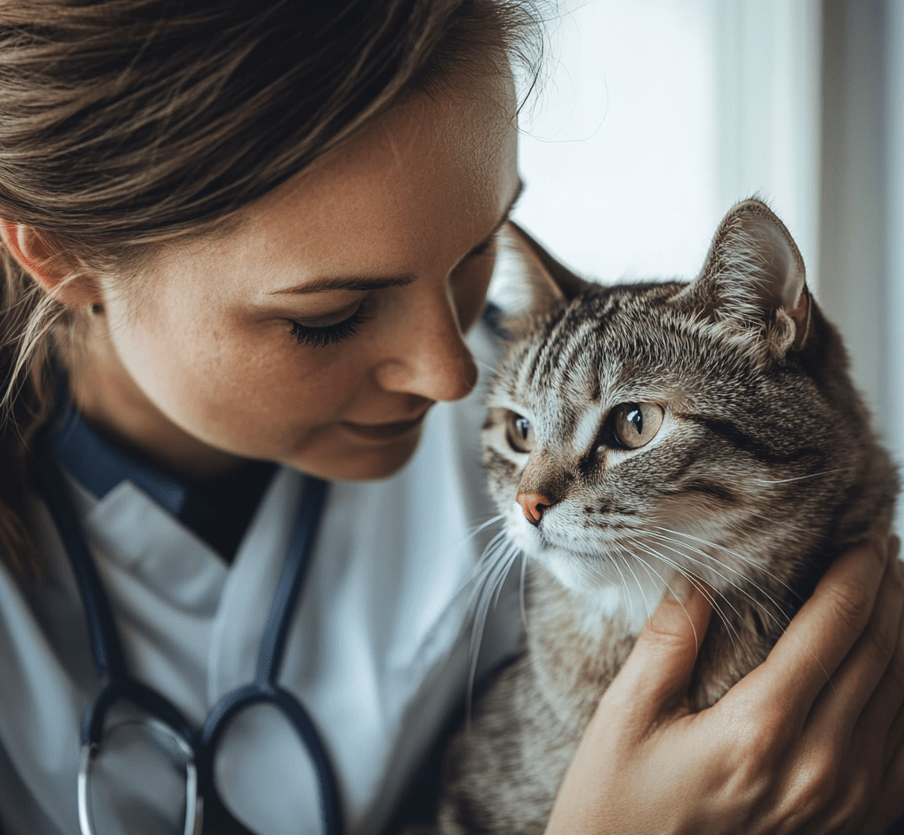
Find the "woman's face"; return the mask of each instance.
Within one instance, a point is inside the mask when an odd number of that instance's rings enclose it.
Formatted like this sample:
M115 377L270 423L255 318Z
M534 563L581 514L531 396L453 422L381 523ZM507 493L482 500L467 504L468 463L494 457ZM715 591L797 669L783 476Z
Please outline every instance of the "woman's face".
M346 144L247 209L239 227L229 235L167 247L146 271L138 294L103 294L103 315L93 318L85 363L74 375L74 395L90 421L146 456L195 477L226 468L238 457L271 460L332 479L367 479L389 475L407 461L416 446L423 417L433 402L461 398L472 389L478 373L462 336L480 313L494 261L493 234L508 215L517 193L515 101L511 82L490 76L459 93L412 94Z

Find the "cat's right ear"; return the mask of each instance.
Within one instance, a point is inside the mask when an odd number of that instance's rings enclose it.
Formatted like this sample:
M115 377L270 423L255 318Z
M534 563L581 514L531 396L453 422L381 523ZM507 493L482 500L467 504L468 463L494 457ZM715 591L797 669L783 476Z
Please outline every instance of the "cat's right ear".
M499 233L502 255L491 293L491 300L501 308L507 320L515 320L526 317L544 314L570 301L590 285L555 259L549 252L522 228L510 220Z
M707 317L751 338L751 344L775 357L783 356L789 350L802 350L809 336L812 301L806 285L806 273L799 249L785 226L766 204L754 197L734 206L720 224L700 275L676 299L704 312Z

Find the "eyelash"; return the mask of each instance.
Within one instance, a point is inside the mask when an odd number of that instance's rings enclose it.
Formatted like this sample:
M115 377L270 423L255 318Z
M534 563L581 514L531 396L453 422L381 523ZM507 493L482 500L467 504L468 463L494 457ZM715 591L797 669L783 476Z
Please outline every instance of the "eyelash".
M324 327L313 327L304 325L294 320L288 320L291 325L291 334L299 344L311 347L324 347L341 342L356 335L360 326L370 317L363 302L352 315L343 321ZM486 254L495 242L499 231L477 247L468 254L468 258Z
M369 317L363 302L352 315L343 321L324 327L313 327L304 325L294 320L290 320L292 336L297 340L298 344L313 347L325 347L353 337L357 333L358 329Z
M487 253L497 240L499 233L499 229L487 239L472 250L467 257L471 257L483 255Z

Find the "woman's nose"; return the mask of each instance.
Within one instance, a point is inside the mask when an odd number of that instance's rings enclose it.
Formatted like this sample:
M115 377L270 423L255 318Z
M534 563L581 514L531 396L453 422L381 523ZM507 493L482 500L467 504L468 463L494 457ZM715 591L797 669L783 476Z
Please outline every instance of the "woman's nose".
M408 323L393 341L393 351L378 365L377 382L385 390L416 395L434 401L453 401L466 396L476 384L478 373L476 364L459 328L458 319L451 302L440 301L423 312L417 323Z

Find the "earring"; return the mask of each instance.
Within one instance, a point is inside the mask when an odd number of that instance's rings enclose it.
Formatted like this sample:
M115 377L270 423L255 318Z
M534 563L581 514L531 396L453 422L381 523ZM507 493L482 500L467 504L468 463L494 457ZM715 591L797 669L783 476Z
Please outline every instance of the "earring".
M91 314L95 316L100 316L103 312L103 305L96 303L91 304L89 309Z

